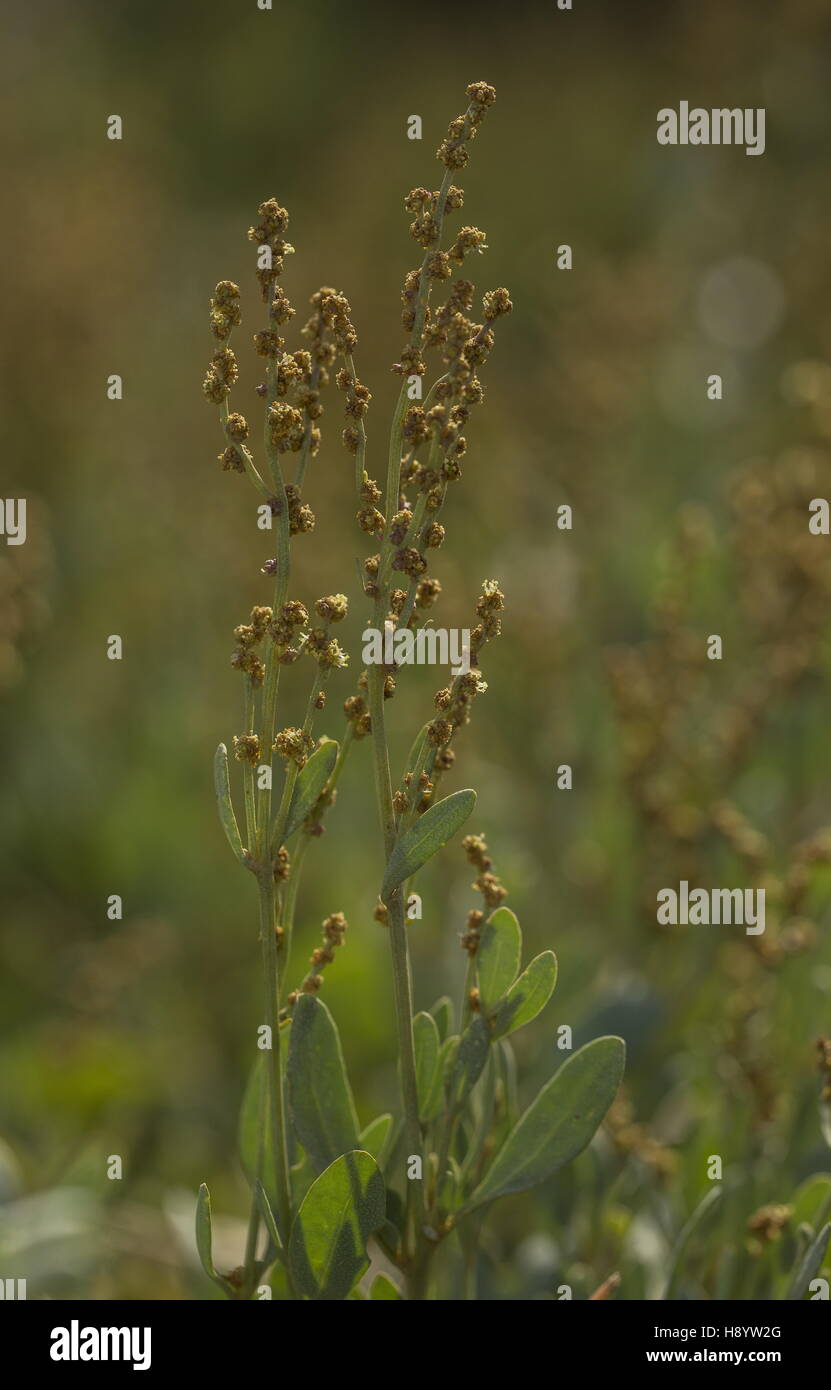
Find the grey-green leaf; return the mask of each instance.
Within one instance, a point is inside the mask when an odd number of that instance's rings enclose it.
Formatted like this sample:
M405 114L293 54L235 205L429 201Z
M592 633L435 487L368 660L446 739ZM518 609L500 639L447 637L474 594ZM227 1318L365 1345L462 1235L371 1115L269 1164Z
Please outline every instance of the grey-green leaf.
M320 1173L341 1155L358 1147L358 1124L337 1028L327 1007L313 995L301 993L296 1001L291 1027L287 1069L288 1101L296 1133L316 1172Z
M260 1052L251 1070L240 1110L238 1130L238 1145L241 1161L247 1178L253 1189L260 1178L271 1203L276 1203L277 1184L270 1118L270 1101L266 1074L267 1054ZM260 1106L264 1108L262 1137L263 1143L262 1166L259 1153L260 1133Z
M457 791L429 808L412 827L401 835L391 855L381 889L381 899L386 903L395 889L443 847L468 819L475 805L476 795L472 789Z
M429 722L423 725L412 744L408 757L405 769L404 777L414 772L418 763L421 758L426 741L429 727Z
M393 1121L392 1114L386 1113L376 1118L359 1134L359 1149L366 1150L380 1165L386 1154L386 1149Z
M690 1241L701 1224L705 1222L711 1212L719 1203L722 1193L722 1187L717 1183L707 1191L699 1202L682 1228L672 1253L663 1296L664 1301L670 1299L682 1267L683 1260Z
M196 1244L201 1264L207 1276L227 1293L233 1294L233 1289L229 1282L217 1273L213 1264L212 1247L212 1231L210 1195L206 1183L201 1183L197 1199L195 1228L196 1236Z
M328 740L317 748L307 760L297 777L282 839L286 841L300 825L313 808L331 775L338 755L338 743L333 740Z
M556 986L558 968L555 954L549 950L535 957L509 990L506 997L497 1005L492 1018L492 1036L494 1040L508 1035L534 1019L546 1005Z
M423 1123L434 1117L441 1105L442 1098L441 1075L439 1068L440 1039L436 1020L428 1013L420 1012L413 1018L413 1030L419 1115Z
M381 1227L385 1219L386 1194L383 1179L372 1155L356 1149L340 1156L318 1177L306 1195L293 1224L289 1244L289 1263L294 1286L303 1297L317 1301L345 1300L369 1264L366 1249L369 1236Z
M276 1252L282 1249L282 1240L280 1236L275 1217L268 1197L262 1183L258 1181L255 1188L258 1204L271 1242Z
M620 1038L604 1037L590 1042L571 1057L546 1084L509 1134L480 1185L471 1196L464 1209L470 1211L500 1196L521 1191L542 1181L579 1154L589 1143L614 1098L623 1074L626 1047Z
M492 914L481 928L476 960L480 1007L485 1013L489 1013L508 991L518 975L521 960L522 936L520 925L514 913L506 907L500 907Z
M810 1283L816 1276L822 1265L831 1232L831 1223L827 1223L806 1250L796 1268L787 1296L788 1301L799 1301L803 1299Z
M220 743L217 748L214 760L214 781L220 821L229 844L238 860L242 863L246 862L244 850L231 798L226 744Z
M441 1043L445 1041L452 1031L454 1020L454 1012L452 1000L446 995L441 997L435 1002L430 1011L436 1022Z
M460 1040L451 1066L448 1085L448 1104L451 1110L458 1110L464 1103L480 1075L487 1060L490 1042L490 1033L486 1020L478 1013L473 1019Z

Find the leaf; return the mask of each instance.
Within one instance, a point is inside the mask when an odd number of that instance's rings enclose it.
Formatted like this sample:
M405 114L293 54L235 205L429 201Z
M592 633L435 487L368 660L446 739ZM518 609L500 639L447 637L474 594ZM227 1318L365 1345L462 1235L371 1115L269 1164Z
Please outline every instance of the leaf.
M787 1295L788 1301L801 1301L808 1289L808 1285L814 1279L822 1265L831 1230L831 1223L827 1223L822 1229L809 1246L797 1264Z
M427 738L429 726L429 722L423 725L413 742L408 757L402 781L402 786L407 775L414 772L422 755Z
M253 1190L260 1178L271 1203L276 1204L277 1183L270 1117L270 1098L268 1092L266 1069L266 1054L260 1052L251 1070L240 1110L238 1129L238 1146L243 1169ZM260 1173L259 1152L259 1117L261 1104L265 1107L263 1139L264 1147L262 1169Z
M301 993L295 1004L290 1036L287 1072L288 1101L296 1133L316 1172L320 1173L342 1154L358 1147L358 1124L337 1028L327 1007L313 995Z
M338 753L338 743L333 740L327 740L316 749L307 760L297 777L282 839L286 841L302 823L314 807L334 768Z
M486 1020L477 1013L461 1038L452 1061L448 1083L448 1104L451 1111L460 1109L479 1077L487 1061L490 1043L490 1034Z
M558 967L555 954L550 950L542 953L533 959L508 992L507 996L497 1008L492 1021L492 1038L497 1039L508 1035L534 1019L547 1004L556 986Z
M255 1189L259 1206L270 1240L276 1251L280 1251L282 1247L282 1242L272 1208L262 1183L257 1182Z
M589 1143L614 1098L623 1074L626 1047L620 1038L606 1037L590 1042L571 1057L546 1084L509 1134L482 1182L463 1209L469 1211L500 1196L521 1191L542 1181L579 1154Z
M429 808L412 827L401 835L391 854L381 889L381 900L386 903L395 889L443 847L469 817L475 804L477 794L469 789L455 792Z
M439 1064L440 1043L438 1028L433 1017L429 1013L420 1012L413 1018L413 1029L419 1116L424 1123L434 1117L441 1105L442 1094Z
M368 1152L380 1165L384 1156L387 1143L392 1128L393 1118L391 1114L387 1113L376 1118L362 1131L359 1137L359 1148Z
M460 1042L460 1035L452 1034L443 1041L440 1049L439 1062L444 1088L447 1091L456 1051Z
M366 1248L370 1235L384 1224L386 1197L383 1179L372 1155L355 1149L340 1156L318 1177L306 1195L293 1224L289 1244L289 1264L295 1289L303 1296L316 1302L345 1300L369 1264Z
M214 760L214 781L220 821L229 844L240 863L247 863L231 798L226 744L220 743L217 748Z
M395 1284L384 1274L378 1274L373 1281L369 1296L371 1301L401 1301L401 1296Z
M514 913L506 907L500 907L490 916L481 929L478 947L476 954L477 980L481 1009L488 1014L508 991L518 975L521 960L522 936L520 925Z
M449 996L443 996L435 1002L430 1011L436 1022L441 1043L445 1041L452 1031L454 1016L453 1003Z
M213 1262L212 1249L212 1228L210 1195L206 1183L201 1183L198 1194L195 1225L197 1250L204 1272L227 1293L233 1296L234 1291L230 1283L216 1272Z
M664 1301L670 1299L676 1280L681 1269L683 1258L692 1236L721 1198L722 1188L717 1184L709 1189L694 1209L683 1227L673 1248L663 1296Z
M825 1174L815 1174L804 1181L795 1194L792 1203L793 1211L791 1221L792 1229L803 1223L809 1226L813 1237L824 1222L831 1214L831 1177Z

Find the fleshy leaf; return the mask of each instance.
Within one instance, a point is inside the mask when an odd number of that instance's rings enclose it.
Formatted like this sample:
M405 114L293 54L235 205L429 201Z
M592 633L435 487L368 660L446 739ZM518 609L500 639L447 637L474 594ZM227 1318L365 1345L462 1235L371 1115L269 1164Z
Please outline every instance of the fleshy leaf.
M360 1149L367 1151L380 1165L384 1156L393 1121L392 1114L386 1113L373 1120L361 1133L359 1137L359 1145Z
M217 748L214 760L214 781L220 821L229 844L238 860L242 863L246 862L244 850L231 798L226 744L220 743Z
M288 1101L296 1133L317 1173L321 1173L339 1156L358 1147L358 1124L337 1028L327 1007L313 995L301 993L296 1002L291 1026L287 1069Z
M690 1242L698 1229L707 1219L710 1213L720 1203L722 1188L718 1183L709 1188L692 1212L681 1230L672 1253L663 1296L664 1300L670 1299L682 1268L683 1260Z
M451 1110L458 1110L464 1103L482 1072L487 1060L490 1042L490 1035L487 1023L481 1015L476 1014L460 1040L451 1064L447 1090L448 1094L448 1104Z
M590 1042L571 1057L545 1085L511 1131L484 1178L465 1206L464 1211L470 1211L498 1197L523 1190L541 1182L580 1153L589 1143L614 1098L623 1074L626 1047L620 1038L604 1037Z
M282 1242L272 1208L262 1183L257 1182L255 1190L259 1207L271 1242L275 1251L282 1250Z
M307 760L297 777L284 832L282 837L284 841L296 830L314 807L334 768L338 753L338 743L333 740L327 740L316 749Z
M476 793L468 789L455 792L429 808L410 829L402 834L391 854L381 889L381 899L386 903L396 888L420 868L449 841L469 817L475 804Z
M233 1295L233 1289L230 1283L217 1273L213 1264L212 1247L212 1231L210 1195L206 1183L201 1183L197 1200L195 1225L197 1250L204 1271L208 1277L226 1292Z
M449 996L444 995L435 1002L430 1011L436 1022L442 1044L452 1032L454 1017L453 1003Z
M370 1235L384 1224L386 1195L382 1176L372 1156L365 1151L355 1150L342 1154L318 1177L306 1195L293 1224L289 1244L289 1263L295 1288L303 1297L317 1301L345 1300L369 1264L366 1248Z
M492 1015L492 1039L505 1037L534 1019L546 1005L556 986L558 968L555 954L549 950L535 957L515 982Z
M419 1116L424 1123L433 1118L441 1105L442 1094L439 1064L440 1043L438 1029L434 1018L429 1013L419 1012L413 1020L413 1033L414 1039Z
M791 1201L793 1209L791 1221L792 1229L796 1229L801 1223L807 1224L814 1235L831 1214L831 1177L826 1174L816 1174L804 1180Z
M413 742L408 757L404 774L404 779L409 774L413 773L421 757L427 738L429 726L429 722L423 725Z
M816 1276L822 1265L831 1232L831 1223L827 1223L822 1229L809 1246L797 1264L787 1296L788 1301L801 1301L808 1289L809 1284Z
M484 1013L489 1013L508 991L518 975L521 960L522 936L520 925L514 913L506 907L499 907L488 919L481 928L476 956L477 976L480 1006Z
M260 1177L272 1206L276 1200L276 1168L273 1150L270 1108L266 1070L266 1054L260 1052L250 1072L240 1111L238 1130L238 1147L244 1172L253 1190ZM259 1150L260 1129L259 1122L261 1104L265 1109L264 1117L262 1171L260 1173Z

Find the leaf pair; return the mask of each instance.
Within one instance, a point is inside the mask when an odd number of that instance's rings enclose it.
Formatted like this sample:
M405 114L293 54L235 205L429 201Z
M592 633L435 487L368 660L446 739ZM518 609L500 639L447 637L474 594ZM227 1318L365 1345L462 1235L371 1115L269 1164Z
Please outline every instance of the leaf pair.
M298 775L281 839L285 841L294 833L313 809L333 771L338 756L338 743L333 740L326 740L309 757ZM227 747L222 743L217 746L214 761L214 782L220 821L231 849L242 864L247 862L231 797L228 764Z
M518 978L522 949L522 932L515 914L507 908L501 906L488 918L481 930L476 956L480 1011L489 1021L491 1038L495 1040L507 1036L535 1018L551 997L557 982L557 959L550 949L538 955Z

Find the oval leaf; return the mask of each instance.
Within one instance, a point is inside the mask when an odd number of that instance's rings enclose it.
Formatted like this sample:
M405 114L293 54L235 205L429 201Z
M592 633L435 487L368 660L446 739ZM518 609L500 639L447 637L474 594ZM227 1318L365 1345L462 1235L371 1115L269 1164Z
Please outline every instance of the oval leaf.
M590 1042L571 1057L546 1084L512 1130L484 1178L464 1208L467 1212L500 1196L521 1191L542 1181L579 1154L589 1143L614 1098L623 1074L626 1047L620 1038L606 1037Z
M214 781L220 822L230 846L240 862L246 863L245 855L231 798L228 766L227 747L221 742L217 748L214 760Z
M426 1122L435 1116L441 1104L442 1095L439 1062L440 1042L438 1028L434 1018L428 1013L420 1012L413 1018L413 1030L416 1066L416 1075L419 1115L422 1121Z
M317 1301L345 1300L369 1264L366 1248L370 1235L381 1227L385 1219L386 1195L383 1179L372 1156L357 1149L340 1156L318 1177L305 1197L292 1227L289 1245L289 1264L294 1285L300 1296Z
M520 925L514 913L506 907L500 907L490 916L481 929L476 959L480 1006L484 1012L489 1013L508 991L518 976L521 958L522 936Z
M329 740L316 749L307 760L297 778L282 838L286 841L302 823L314 807L334 768L338 753L338 742Z
M316 1172L320 1173L342 1154L358 1147L358 1124L337 1028L326 1006L313 995L301 994L296 1001L291 1027L287 1069L288 1101L297 1137L305 1149Z
M386 903L395 889L444 846L471 815L477 796L472 789L457 791L429 808L410 829L401 836L392 852L381 888L381 899Z
M507 1036L534 1019L546 1005L556 986L558 968L556 956L549 950L535 957L513 985L504 1000L497 1007L492 1018L492 1037L496 1039Z

